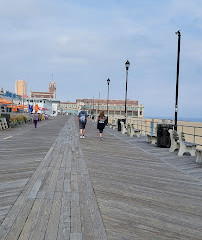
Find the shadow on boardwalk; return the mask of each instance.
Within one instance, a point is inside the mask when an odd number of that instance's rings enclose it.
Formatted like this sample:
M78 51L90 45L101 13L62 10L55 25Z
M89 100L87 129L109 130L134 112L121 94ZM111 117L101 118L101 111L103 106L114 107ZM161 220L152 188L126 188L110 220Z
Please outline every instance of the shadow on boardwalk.
M202 185L200 172L191 157L186 157L182 160L184 168L180 166L178 156L167 153L168 149L159 149L147 144L144 138L129 138L109 129L105 129L103 142L98 140L98 132L94 124L90 120L87 125L86 138L79 140L77 124L74 118L70 117L46 155L40 163L5 218L0 228L0 240L40 240L44 239L51 240L60 240L64 239L77 240L83 239L88 240L114 239L118 240L151 239L157 240L168 239L192 239L196 240L202 239L201 229L202 225ZM190 169L197 168L197 174ZM188 165L190 160L192 164Z

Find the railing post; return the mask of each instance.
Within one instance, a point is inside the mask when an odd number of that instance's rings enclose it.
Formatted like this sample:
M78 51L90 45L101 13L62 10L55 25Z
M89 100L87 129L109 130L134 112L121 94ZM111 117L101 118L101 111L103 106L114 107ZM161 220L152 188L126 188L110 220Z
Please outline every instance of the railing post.
M153 136L154 123L154 119L152 119L151 124L151 135Z
M141 121L141 133L143 136L142 127L142 118Z
M195 142L195 125L194 127L194 144Z

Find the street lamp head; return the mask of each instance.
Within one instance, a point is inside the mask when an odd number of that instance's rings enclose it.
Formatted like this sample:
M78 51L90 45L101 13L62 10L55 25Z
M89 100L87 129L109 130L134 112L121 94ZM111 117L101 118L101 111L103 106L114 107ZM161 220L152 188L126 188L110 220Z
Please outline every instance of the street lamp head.
M175 32L176 35L181 36L181 35L180 31L182 30L177 30L179 31Z
M107 80L107 84L109 85L110 81L109 77Z
M126 70L128 70L130 65L130 62L127 60L125 64Z

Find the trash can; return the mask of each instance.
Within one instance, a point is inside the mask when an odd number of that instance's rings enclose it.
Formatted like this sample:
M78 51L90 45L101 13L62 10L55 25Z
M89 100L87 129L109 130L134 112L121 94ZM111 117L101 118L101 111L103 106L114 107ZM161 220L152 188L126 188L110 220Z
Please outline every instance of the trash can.
M175 125L169 124L157 124L157 146L160 147L169 148L171 144L170 135L168 131L169 129L173 129L173 126Z
M124 122L125 124L125 119L118 119L118 131L121 131L121 122Z
M6 118L7 124L9 128L10 126L10 114L6 113L1 113L1 116Z

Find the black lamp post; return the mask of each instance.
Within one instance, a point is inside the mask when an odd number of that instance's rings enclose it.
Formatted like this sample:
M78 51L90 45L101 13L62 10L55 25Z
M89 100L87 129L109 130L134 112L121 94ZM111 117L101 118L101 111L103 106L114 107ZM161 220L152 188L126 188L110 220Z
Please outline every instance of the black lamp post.
M176 34L178 35L178 47L177 62L177 69L176 84L176 92L175 107L175 121L174 130L178 131L177 130L177 120L178 104L178 91L179 75L179 71L180 55L180 45L181 35L180 30L175 33Z
M107 79L108 89L107 102L107 125L108 123L108 117L109 113L108 108L109 94L109 87L110 79L109 78Z
M125 124L126 124L127 110L126 106L127 104L127 87L128 75L128 71L130 64L131 63L127 60L125 64L126 70L126 85L125 100Z

